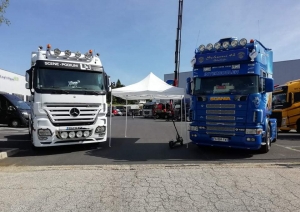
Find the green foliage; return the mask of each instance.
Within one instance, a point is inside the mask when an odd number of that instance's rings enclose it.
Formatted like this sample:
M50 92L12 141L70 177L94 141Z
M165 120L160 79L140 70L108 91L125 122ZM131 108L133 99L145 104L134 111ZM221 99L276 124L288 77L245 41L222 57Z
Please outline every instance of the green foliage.
M0 7L0 24L1 26L3 22L4 23L7 25L10 25L10 21L6 18L5 19L4 15L6 11L6 7L7 8L9 4L9 0L1 0Z
M115 104L119 104L121 105L126 104L126 100L122 99L123 98L113 97L112 101L114 105ZM125 85L123 85L119 79L118 79L114 87L112 87L112 89L116 88L125 87ZM110 92L107 96L107 102L110 102L111 100L111 94Z

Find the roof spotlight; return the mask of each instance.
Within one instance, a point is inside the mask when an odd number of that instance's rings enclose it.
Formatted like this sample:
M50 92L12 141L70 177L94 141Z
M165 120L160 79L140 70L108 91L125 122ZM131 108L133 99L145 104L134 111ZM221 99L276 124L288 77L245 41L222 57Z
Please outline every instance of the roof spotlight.
M207 43L206 49L210 51L211 49L212 51L213 45L214 44L209 43L208 45Z
M61 51L57 48L53 50L55 51L54 52L55 56L59 56L61 53Z
M80 58L81 56L81 54L78 50L75 54L76 59L77 58Z
M69 50L65 50L65 56L70 57L71 53L71 51Z
M222 43L222 47L226 49L229 47L229 43L230 42L226 41Z
M239 41L239 45L244 46L247 44L247 40L244 38L243 38Z
M205 45L200 45L198 49L199 51L203 52L205 49Z

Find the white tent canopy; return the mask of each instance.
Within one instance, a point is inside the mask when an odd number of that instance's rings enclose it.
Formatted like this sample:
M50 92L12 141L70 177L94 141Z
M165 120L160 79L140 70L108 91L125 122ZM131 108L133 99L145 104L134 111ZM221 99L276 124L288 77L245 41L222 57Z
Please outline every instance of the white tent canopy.
M140 81L134 84L120 88L112 89L112 96L118 97L124 99L126 99L126 106L127 104L127 100L131 100L152 99L181 99L181 101L184 97L184 89L182 88L175 87L168 84L156 76L151 72L147 77ZM110 133L109 146L111 146L111 114L110 117ZM127 113L126 113L125 136L126 138L127 126ZM112 103L111 101L111 106L110 110L112 110ZM112 102L112 97L111 100Z
M156 76L151 72L147 77L140 81L134 84L125 87L113 89L112 91L112 95L124 99L130 100L149 99L180 99L184 98L184 89L182 88L175 87L168 84Z

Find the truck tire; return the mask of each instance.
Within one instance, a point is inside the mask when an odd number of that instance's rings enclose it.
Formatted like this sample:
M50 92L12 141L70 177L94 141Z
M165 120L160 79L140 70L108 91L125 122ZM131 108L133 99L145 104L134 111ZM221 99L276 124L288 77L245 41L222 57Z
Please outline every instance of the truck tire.
M266 134L264 138L264 142L267 144L261 146L260 151L261 153L265 153L269 152L269 151L271 147L270 132L270 127L271 126L267 125L266 132Z
M296 129L297 133L300 133L300 120L298 120L297 123L297 128Z

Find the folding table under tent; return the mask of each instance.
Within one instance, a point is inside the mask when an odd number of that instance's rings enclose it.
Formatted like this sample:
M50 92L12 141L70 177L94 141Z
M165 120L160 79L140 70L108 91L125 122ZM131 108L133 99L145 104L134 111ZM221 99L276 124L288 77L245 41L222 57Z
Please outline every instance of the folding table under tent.
M112 96L118 97L126 100L126 108L127 106L127 100L131 100L152 99L180 99L180 100L184 99L184 88L180 88L172 86L168 84L159 78L151 72L149 75L142 80L134 84L120 88L112 89ZM109 146L111 146L111 112L110 115L110 131ZM126 113L125 136L126 138L127 128L127 113ZM110 109L112 112L112 99L111 97ZM186 107L185 112L186 114ZM182 106L181 109L182 111Z

